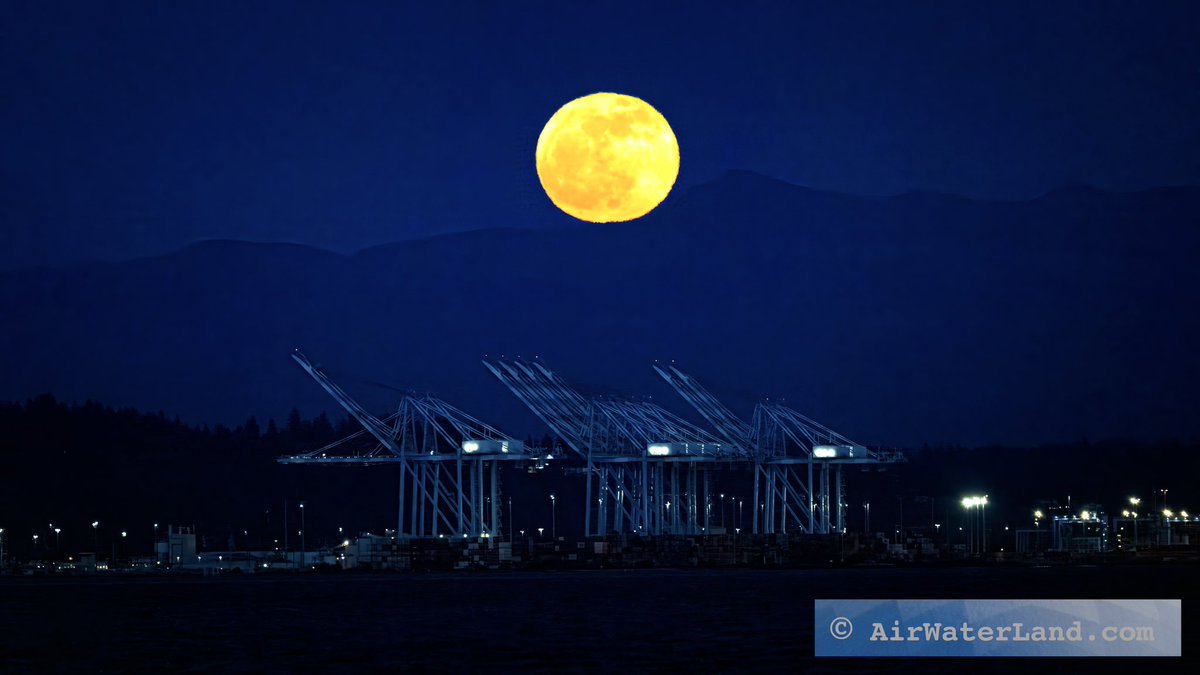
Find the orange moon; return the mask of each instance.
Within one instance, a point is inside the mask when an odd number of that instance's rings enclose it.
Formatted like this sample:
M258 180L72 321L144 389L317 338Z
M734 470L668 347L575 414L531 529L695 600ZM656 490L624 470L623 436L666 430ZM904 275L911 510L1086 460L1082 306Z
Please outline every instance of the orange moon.
M541 183L551 201L564 212L578 219L596 223L629 221L646 215L666 198L678 175L680 158L678 142L666 119L648 103L636 97L613 93L596 93L567 102L549 119L539 137L536 150L536 166Z

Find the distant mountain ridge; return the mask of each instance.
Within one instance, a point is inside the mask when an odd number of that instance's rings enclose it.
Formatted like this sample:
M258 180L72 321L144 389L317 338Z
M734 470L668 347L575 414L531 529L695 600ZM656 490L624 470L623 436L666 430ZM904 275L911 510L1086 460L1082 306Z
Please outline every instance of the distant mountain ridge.
M746 172L732 172L713 182L684 191L640 221L575 228L479 230L382 245L347 256L300 245L205 241L169 254L123 262L0 273L0 352L8 357L0 398L19 399L41 392L181 414L185 420L236 423L251 414L279 419L294 405L309 414L333 405L287 358L300 346L365 404L382 410L398 395L369 381L427 389L517 434L542 430L478 361L486 353L539 355L571 381L650 397L684 414L688 409L648 368L653 359L674 359L743 415L758 397L779 397L853 438L872 443L1033 443L1117 436L1196 437L1200 427L1194 415L1200 323L1193 305L1200 289L1200 188L1183 187L1122 194L1069 188L1026 202L983 202L927 192L880 198L813 191Z

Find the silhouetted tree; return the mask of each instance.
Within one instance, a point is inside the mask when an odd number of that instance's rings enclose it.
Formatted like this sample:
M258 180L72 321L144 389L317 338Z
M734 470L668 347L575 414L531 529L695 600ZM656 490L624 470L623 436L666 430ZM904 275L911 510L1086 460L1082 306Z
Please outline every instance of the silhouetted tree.
M298 409L294 408L289 412L286 428L287 433L295 437L299 437L303 431L303 424L301 416Z
M241 438L248 441L257 441L260 437L260 430L255 416L250 416L247 420L242 429Z

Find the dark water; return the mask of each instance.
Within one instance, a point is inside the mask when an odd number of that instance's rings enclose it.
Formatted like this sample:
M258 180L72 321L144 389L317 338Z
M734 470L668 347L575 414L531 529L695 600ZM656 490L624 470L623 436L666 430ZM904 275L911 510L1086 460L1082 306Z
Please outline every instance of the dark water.
M469 672L923 672L1108 672L1190 672L1200 639L1198 632L1196 566L1128 567L793 570L623 571L124 579L0 579L0 672L325 672L336 671ZM1184 659L972 659L818 659L813 657L813 598L1183 598Z

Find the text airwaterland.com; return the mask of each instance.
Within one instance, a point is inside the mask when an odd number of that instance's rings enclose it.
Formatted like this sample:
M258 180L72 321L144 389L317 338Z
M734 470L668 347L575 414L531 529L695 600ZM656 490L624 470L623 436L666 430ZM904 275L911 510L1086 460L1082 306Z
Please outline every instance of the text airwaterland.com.
M817 656L939 657L946 656L1181 656L1181 601L1177 599L1155 600L1028 600L816 600L814 615L816 625L814 651Z

